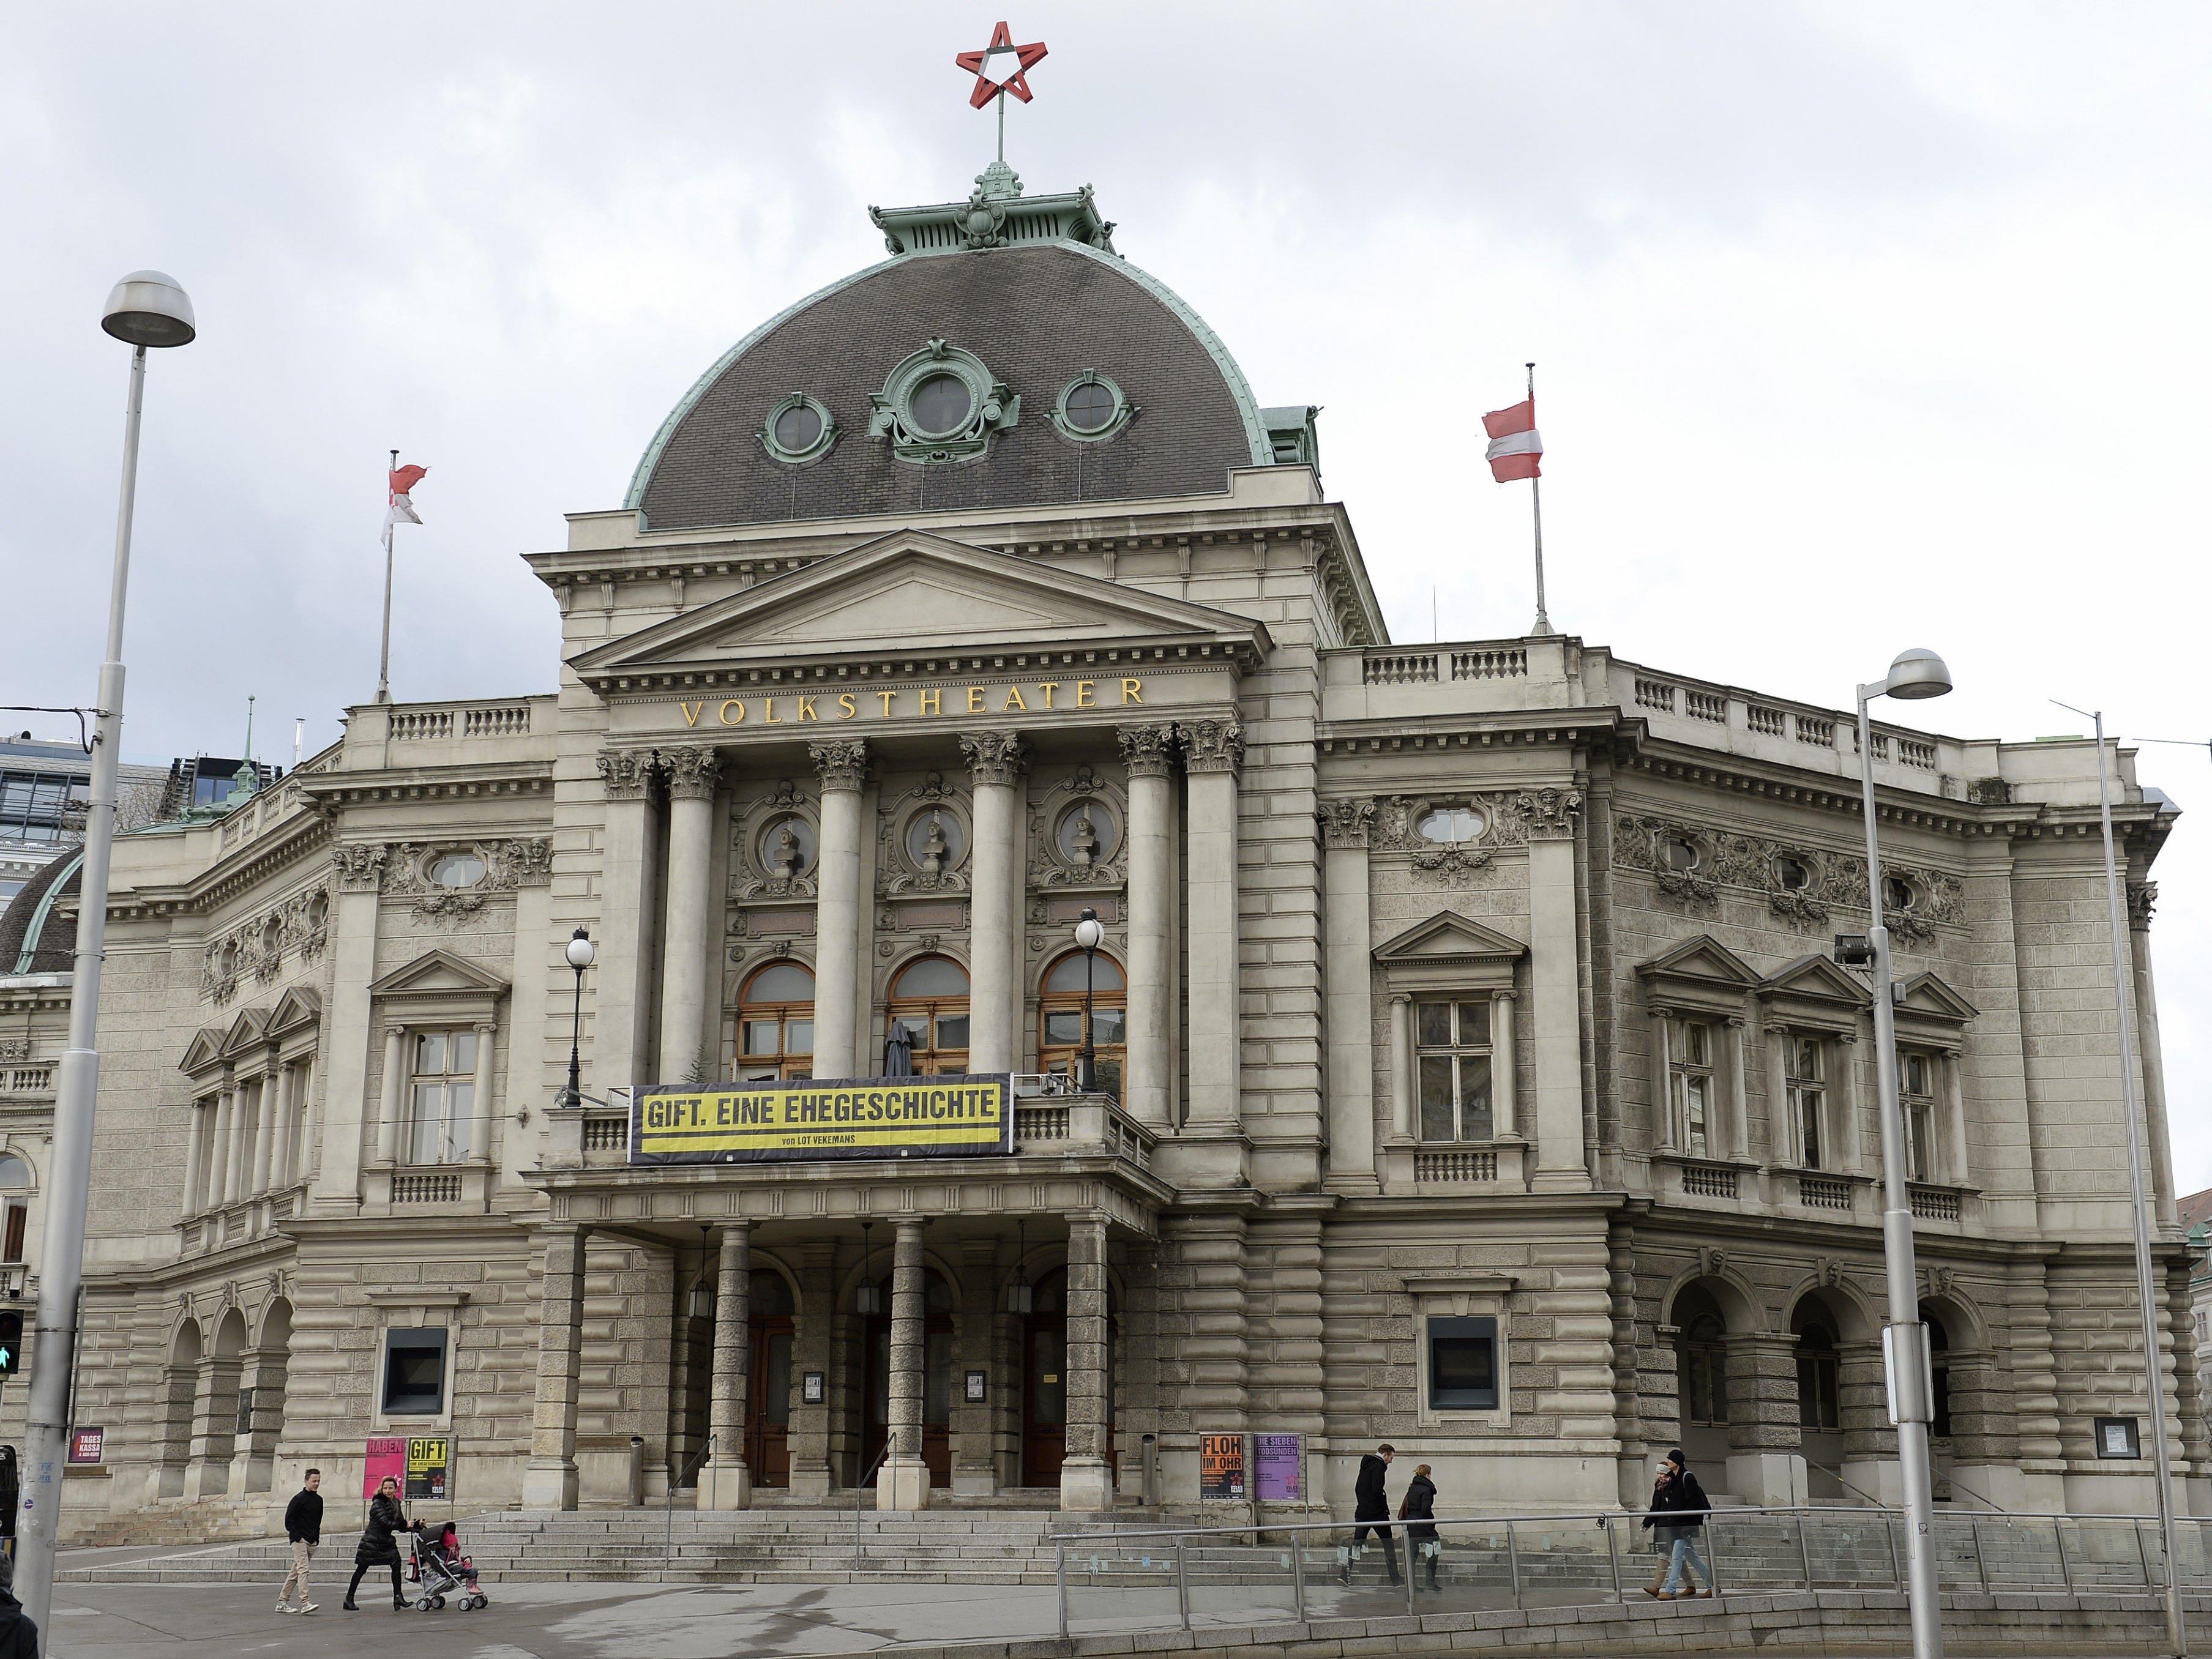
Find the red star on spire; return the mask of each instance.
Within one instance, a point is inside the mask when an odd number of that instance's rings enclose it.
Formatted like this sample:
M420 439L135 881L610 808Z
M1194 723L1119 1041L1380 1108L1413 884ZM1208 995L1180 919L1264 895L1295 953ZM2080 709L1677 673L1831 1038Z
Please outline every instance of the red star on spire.
M971 106L978 109L1008 91L1025 104L1034 96L1025 81L1025 73L1048 54L1044 42L1014 46L1007 22L1000 21L987 48L956 54L956 66L975 74L977 78L970 97Z

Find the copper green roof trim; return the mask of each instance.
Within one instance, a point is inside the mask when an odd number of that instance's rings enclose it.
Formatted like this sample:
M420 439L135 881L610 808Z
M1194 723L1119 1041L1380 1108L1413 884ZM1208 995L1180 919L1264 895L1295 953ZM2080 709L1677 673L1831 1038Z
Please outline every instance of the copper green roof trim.
M82 864L83 853L81 848L67 858L60 872L51 881L29 920L22 945L12 971L17 975L31 973L43 932L58 896Z

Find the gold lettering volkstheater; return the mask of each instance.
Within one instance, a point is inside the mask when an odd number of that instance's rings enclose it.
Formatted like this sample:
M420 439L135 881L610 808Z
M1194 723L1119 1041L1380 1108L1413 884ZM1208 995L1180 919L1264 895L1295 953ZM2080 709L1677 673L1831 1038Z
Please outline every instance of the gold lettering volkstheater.
M1073 690L1073 708L1087 710L1109 706L1098 695L1099 681L1086 679L1073 682L1038 681L953 687L952 715L1057 709L1061 690ZM946 687L836 694L835 718L839 720L946 717ZM780 698L774 696L722 700L716 710L717 723L727 727L745 724L751 716L762 726L816 722L826 717L820 710L824 693L793 694ZM1112 707L1146 706L1141 677L1121 677ZM677 707L687 728L700 726L708 702L680 700ZM872 696L879 704L877 710L866 711L861 699ZM902 707L901 698L911 696L914 704Z

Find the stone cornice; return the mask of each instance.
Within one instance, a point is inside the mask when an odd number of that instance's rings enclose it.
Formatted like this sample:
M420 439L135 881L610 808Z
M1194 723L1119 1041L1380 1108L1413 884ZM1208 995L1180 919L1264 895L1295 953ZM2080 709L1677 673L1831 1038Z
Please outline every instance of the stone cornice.
M1609 707L1582 709L1521 709L1414 717L1395 717L1321 721L1316 728L1316 748L1324 756L1442 752L1453 750L1493 750L1544 744L1593 744L1610 738L1620 727L1620 710Z
M550 793L553 782L553 763L514 761L437 767L326 771L300 778L301 792L324 812L362 805L404 804L434 800L522 796Z
M950 678L989 677L1004 679L1011 672L1078 669L1104 671L1143 669L1147 674L1218 667L1244 674L1262 665L1263 653L1244 642L1231 641L1129 641L1109 646L888 656L878 651L824 653L815 659L796 652L773 665L718 670L592 672L579 674L583 682L608 702L665 697L669 693L711 689L781 693L882 685L886 688L925 685Z

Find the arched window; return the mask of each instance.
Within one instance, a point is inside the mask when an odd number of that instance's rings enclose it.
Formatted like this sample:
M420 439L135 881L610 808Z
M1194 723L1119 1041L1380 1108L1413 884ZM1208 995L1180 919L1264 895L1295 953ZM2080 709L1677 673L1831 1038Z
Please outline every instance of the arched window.
M1725 1323L1714 1296L1701 1285L1692 1284L1681 1290L1674 1304L1680 1412L1683 1429L1726 1427L1729 1420L1727 1379L1728 1358Z
M1835 1333L1829 1324L1825 1310L1815 1305L1802 1305L1791 1323L1797 1338L1796 1364L1800 1430L1819 1431L1839 1429L1839 1364Z
M27 1191L33 1186L29 1165L21 1158L11 1153L0 1156L0 1191L9 1192Z
M1079 1070L1084 1039L1086 970L1085 954L1076 951L1061 957L1048 968L1042 984L1039 1051L1039 1068L1048 1073L1072 1074ZM1126 1038L1127 984L1119 965L1102 952L1092 957L1089 975L1091 1030L1097 1086L1100 1091L1121 1099Z
M1948 1377L1949 1362L1948 1330L1935 1309L1923 1303L1919 1306L1920 1317L1928 1328L1931 1363L1931 1389L1934 1409L1930 1429L1931 1438L1948 1439L1954 1435Z
M23 1158L13 1154L0 1155L0 1194L11 1194L4 1203L4 1220L0 1220L0 1263L15 1264L25 1261L28 1203L27 1197L16 1197L12 1194L27 1194L33 1185L31 1170Z
M910 1042L913 1069L917 1075L961 1074L967 1071L969 1024L969 981L967 971L950 957L933 956L916 959L900 972L891 986L889 1011L890 1028L903 1031Z
M742 990L737 1019L733 1075L742 1082L810 1078L812 1074L814 975L808 968L798 963L779 962L760 969L747 980Z

